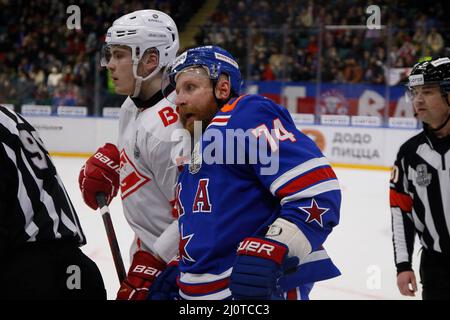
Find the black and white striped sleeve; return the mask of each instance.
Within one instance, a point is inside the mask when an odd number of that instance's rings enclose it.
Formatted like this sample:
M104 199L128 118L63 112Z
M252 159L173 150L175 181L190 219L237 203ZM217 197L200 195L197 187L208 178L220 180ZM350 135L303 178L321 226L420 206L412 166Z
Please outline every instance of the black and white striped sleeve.
M81 244L86 242L77 215L61 180L58 175L46 149L36 130L21 116L5 108L0 106L0 148L2 155L2 165L1 169L4 180L2 188L8 190L1 198L2 206L6 206L6 210L2 213L2 225L7 223L9 228L15 232L8 231L8 241L18 245L22 242L31 242L39 240L60 239L73 239Z
M397 272L407 271L412 270L412 256L414 248L414 243L416 231L412 215L413 201L408 191L408 181L405 172L405 165L404 158L401 151L400 151L391 173L390 188L390 201L392 225L392 238L394 250L394 256Z

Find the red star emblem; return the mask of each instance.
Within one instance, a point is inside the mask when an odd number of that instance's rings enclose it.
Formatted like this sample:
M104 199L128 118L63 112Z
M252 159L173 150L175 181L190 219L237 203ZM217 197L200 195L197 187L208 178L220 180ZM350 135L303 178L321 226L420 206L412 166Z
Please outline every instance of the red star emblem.
M184 261L182 262L186 262L185 260L192 262L196 262L195 261L189 254L186 249L187 246L194 234L192 234L184 236L183 233L183 223L181 226L181 237L179 245L179 252L180 258Z
M314 198L313 198L311 202L311 206L309 207L299 207L299 210L300 209L308 214L308 217L306 221L307 223L311 223L312 221L316 221L322 228L323 226L322 215L326 213L329 209L330 208L323 208L319 207L317 203Z

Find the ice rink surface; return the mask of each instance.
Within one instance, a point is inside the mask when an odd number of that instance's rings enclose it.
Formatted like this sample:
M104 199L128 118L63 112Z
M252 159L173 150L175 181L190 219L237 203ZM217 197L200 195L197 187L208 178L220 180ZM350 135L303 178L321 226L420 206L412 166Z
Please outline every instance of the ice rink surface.
M364 170L335 168L343 193L340 224L336 227L325 243L325 247L333 260L342 272L341 276L334 279L317 283L311 294L311 299L346 300L403 299L420 299L420 286L415 298L408 298L401 296L396 287L396 273L393 260L393 251L391 239L391 223L389 207L389 171ZM103 276L108 293L108 299L114 299L119 285L102 220L99 211L94 211L85 205L78 188L78 173L86 158L76 158L54 157L54 162L77 211L88 242L82 249L85 253L97 263ZM129 248L134 235L123 216L120 197L116 197L112 202L109 207L126 269L129 267ZM419 260L418 249L419 245L416 241L413 266L415 271L419 283L418 264Z

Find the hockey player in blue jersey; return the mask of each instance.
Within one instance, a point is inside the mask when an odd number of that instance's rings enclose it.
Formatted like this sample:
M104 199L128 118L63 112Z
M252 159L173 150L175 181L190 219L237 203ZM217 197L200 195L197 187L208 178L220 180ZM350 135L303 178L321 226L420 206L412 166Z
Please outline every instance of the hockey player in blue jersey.
M183 299L306 299L314 283L340 275L322 245L338 222L341 199L340 187L330 164L314 143L297 129L288 111L267 98L257 95L240 95L241 77L238 64L228 52L217 46L205 46L188 50L178 57L166 72L166 79L176 90L176 103L182 123L194 139L190 163L184 166L177 188L177 204L180 236L178 272L173 269L160 276L149 294L151 299L169 298L170 281L177 279L179 294ZM202 126L199 137L195 137L197 124Z

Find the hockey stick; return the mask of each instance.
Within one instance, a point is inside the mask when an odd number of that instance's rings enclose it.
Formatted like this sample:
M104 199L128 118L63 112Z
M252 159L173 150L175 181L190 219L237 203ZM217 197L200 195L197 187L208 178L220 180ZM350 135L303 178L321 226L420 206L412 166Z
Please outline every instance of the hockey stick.
M121 254L112 222L109 211L106 201L105 195L102 193L97 193L96 198L98 206L99 206L103 221L106 231L109 243L115 266L120 283L126 278L126 273Z

